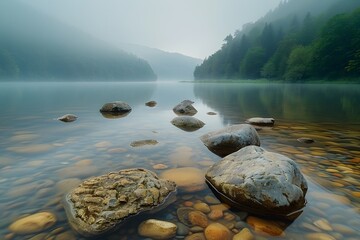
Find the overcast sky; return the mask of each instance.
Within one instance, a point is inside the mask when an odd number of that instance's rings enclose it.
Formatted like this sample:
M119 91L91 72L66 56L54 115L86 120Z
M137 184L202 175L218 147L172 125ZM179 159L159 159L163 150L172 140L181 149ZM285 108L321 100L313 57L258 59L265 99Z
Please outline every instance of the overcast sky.
M116 45L122 42L142 45L173 52L177 52L202 59L212 54L220 48L225 37L237 29L241 29L243 24L255 21L279 4L281 0L34 0L28 1L23 1L50 15L104 40Z

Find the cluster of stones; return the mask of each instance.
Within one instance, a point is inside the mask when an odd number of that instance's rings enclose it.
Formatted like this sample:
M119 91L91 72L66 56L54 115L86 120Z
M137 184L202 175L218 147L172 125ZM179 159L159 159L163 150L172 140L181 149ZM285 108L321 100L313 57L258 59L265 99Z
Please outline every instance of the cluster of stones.
M220 161L209 168L205 176L208 184L218 196L224 201L235 207L260 214L266 214L277 215L291 220L299 215L300 211L305 205L305 195L307 191L307 183L294 161L283 155L267 151L260 147L260 140L255 128L248 124L235 125L213 132L200 136L203 143L214 153L224 158Z
M188 132L192 132L197 130L201 128L205 125L205 123L198 119L192 116L195 115L198 111L191 105L195 102L188 100L184 100L173 108L174 113L179 116L174 118L171 122L173 125L183 130Z
M98 235L112 230L130 216L159 207L163 204L170 194L176 190L175 183L167 180L158 179L155 173L144 169L126 169L118 172L114 172L104 175L88 179L75 188L67 194L64 203L67 216L72 227L81 234L88 236Z
M186 240L245 240L255 239L254 233L261 233L270 236L285 236L284 229L286 225L277 221L270 221L251 216L244 212L240 212L235 215L229 211L230 206L220 202L211 196L207 196L201 200L186 200L182 202L176 212L175 220L176 224L169 222L161 221L153 219L147 220L140 224L138 228L138 234L142 236L154 239L162 239L183 238Z

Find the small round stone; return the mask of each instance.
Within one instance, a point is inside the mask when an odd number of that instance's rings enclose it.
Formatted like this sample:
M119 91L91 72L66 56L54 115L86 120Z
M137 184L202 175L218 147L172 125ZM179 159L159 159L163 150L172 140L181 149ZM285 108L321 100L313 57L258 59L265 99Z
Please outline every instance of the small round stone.
M197 203L195 203L193 207L197 210L198 210L204 213L209 213L211 210L209 206L208 205L208 204L201 202Z
M189 221L190 221L192 225L199 226L203 228L207 227L208 225L208 221L207 216L203 213L199 211L190 211L188 215Z
M138 228L138 232L140 236L149 237L153 239L167 239L171 238L175 236L177 231L177 226L174 224L170 222L163 221L154 219L149 219L143 222L142 222Z
M219 223L212 223L205 229L204 233L207 240L230 240L231 238L231 234L228 228L223 225Z
M9 226L9 230L14 233L19 234L29 234L39 232L45 230L49 228L55 224L57 220L55 215L53 213L47 212L39 212L41 213L36 213L26 217L19 219L13 223Z

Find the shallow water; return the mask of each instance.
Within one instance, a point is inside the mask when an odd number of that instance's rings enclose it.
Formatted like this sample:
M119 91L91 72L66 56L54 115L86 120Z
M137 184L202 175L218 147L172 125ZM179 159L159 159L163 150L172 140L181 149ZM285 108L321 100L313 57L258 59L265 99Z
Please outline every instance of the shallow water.
M218 83L162 82L158 83L0 83L0 210L0 239L29 239L35 236L39 239L83 239L70 229L60 200L64 194L64 180L76 182L90 177L125 168L142 167L159 173L172 168L191 167L204 171L220 158L209 151L198 138L203 134L233 124L242 123L248 118L258 116L276 118L276 125L272 128L262 128L259 132L262 147L288 156L297 162L308 181L307 205L301 215L292 223L285 226L279 223L283 230L281 236L270 236L254 230L247 222L246 217L250 214L232 209L225 210L224 217L214 221L225 224L234 234L247 226L258 239L277 238L296 239L360 239L360 85L274 84ZM15 235L7 227L19 217L48 210L56 214L57 221L54 226L35 234ZM207 124L196 132L186 132L173 126L170 122L176 116L171 109L184 99L193 100L198 113L194 116ZM167 208L149 217L178 223L176 212L178 208L200 202L205 202L209 205L217 205L206 200L214 194L206 187L202 191L190 192L182 191L178 194L176 202ZM98 111L104 103L116 100L127 101L134 110L126 117L115 119L104 118ZM116 232L98 239L146 239L137 235L137 227L143 219L135 219ZM79 117L76 122L64 123L54 119L68 113L73 113ZM131 147L133 141L155 139L159 144L140 147ZM312 144L301 143L296 140L301 137L309 137L316 141ZM159 103L154 107L144 106L150 99ZM168 169L153 169L158 164L164 164ZM183 239L187 234L179 233L175 239ZM195 227L192 232L203 231ZM217 115L207 115L214 111Z

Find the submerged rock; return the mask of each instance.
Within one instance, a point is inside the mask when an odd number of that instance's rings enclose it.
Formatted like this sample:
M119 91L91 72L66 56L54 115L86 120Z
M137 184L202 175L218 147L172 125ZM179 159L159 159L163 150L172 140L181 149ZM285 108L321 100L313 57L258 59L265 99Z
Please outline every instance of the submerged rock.
M71 122L76 121L78 117L75 115L71 114L67 114L62 116L56 119L63 122Z
M213 165L207 172L205 177L211 187L215 189L216 193L231 205L259 214L272 214L290 219L294 216L297 216L306 203L305 199L305 195L307 191L307 182L294 161L283 155L267 151L262 148L255 146L248 146L224 158L219 162Z
M178 116L180 117L175 117L171 122L173 125L185 131L186 131L190 132L195 131L201 128L205 125L205 123L198 119L194 117L190 116Z
M260 146L260 140L258 135L254 127L248 124L240 124L236 125L230 126L220 130L211 132L204 135L200 137L201 140L209 150L218 155L222 157L237 151L242 148L249 145L255 145Z
M184 100L173 108L174 113L178 115L185 115L192 116L196 114L197 112L197 110L191 105L195 102L188 100Z
M259 117L256 117L248 119L245 121L250 124L261 126L273 126L275 122L274 118L265 118Z
M138 228L138 232L140 236L148 237L154 239L169 239L175 236L176 235L177 227L174 223L159 220L153 219L148 219L140 224Z
M69 222L73 229L85 236L96 236L110 231L115 229L126 219L142 212L156 209L163 205L171 194L176 190L175 182L159 179L155 173L145 169L125 169L118 172L113 172L100 176L87 179L77 187L67 194L64 203L66 212Z
M57 220L55 215L53 213L47 212L41 212L39 213L33 214L23 218L17 220L9 226L9 230L14 233L19 234L27 234L36 233L45 230L49 228L55 224Z
M128 103L120 101L117 101L113 102L104 104L100 110L100 111L104 117L109 118L118 118L126 116L130 113L132 109Z
M130 143L130 146L135 147L140 147L148 145L154 145L158 144L158 141L157 140L147 139L149 140L144 140L134 141Z

